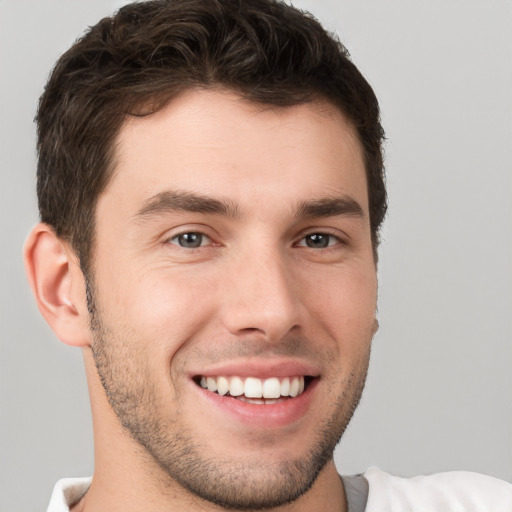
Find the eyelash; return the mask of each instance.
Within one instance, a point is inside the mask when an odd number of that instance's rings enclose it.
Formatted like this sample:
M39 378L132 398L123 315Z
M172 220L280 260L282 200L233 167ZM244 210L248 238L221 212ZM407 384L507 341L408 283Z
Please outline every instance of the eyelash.
M309 233L301 237L299 241L293 245L297 247L305 247L318 250L327 249L339 244L343 244L343 241L338 236L328 233L319 231L317 232ZM172 244L187 250L191 250L198 249L207 245L211 245L212 241L208 235L198 231L188 231L186 232L180 233L168 239L168 243ZM180 244L180 239L183 237L190 237L193 244L196 237L199 238L199 245L193 245L188 247ZM318 237L317 241L322 242L327 238L327 246L314 247L308 244L308 240L315 242L315 237Z
M190 231L186 232L180 233L168 239L168 243L173 244L171 245L176 245L182 248L191 250L198 249L205 246L202 242L206 240L210 243L212 242L211 238L207 235L198 231ZM186 237L191 235L191 238L196 236L200 238L200 244L196 246L188 247L184 246L179 243L179 240L182 237ZM178 243L172 243L176 240Z
M319 232L313 232L305 235L294 245L301 247L306 247L319 250L328 249L336 245L344 243L343 242L340 237L337 236L330 233L318 231ZM311 240L317 236L319 241L325 237L327 240L327 245L324 247L313 247L307 244L307 239Z

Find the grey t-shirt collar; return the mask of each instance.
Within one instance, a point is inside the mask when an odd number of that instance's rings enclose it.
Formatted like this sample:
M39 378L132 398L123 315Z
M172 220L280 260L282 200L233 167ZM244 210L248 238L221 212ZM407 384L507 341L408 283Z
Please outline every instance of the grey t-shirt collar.
M369 488L369 484L366 478L360 474L355 476L341 476L342 481L344 486L345 494L348 506L348 512L363 512L365 511L368 498Z

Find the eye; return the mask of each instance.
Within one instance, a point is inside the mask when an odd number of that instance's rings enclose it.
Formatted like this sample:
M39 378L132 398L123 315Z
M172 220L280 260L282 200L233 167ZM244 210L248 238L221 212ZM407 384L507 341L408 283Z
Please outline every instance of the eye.
M199 232L185 232L187 233L182 233L171 238L169 242L174 245L177 245L184 248L191 249L198 248L211 243L210 238L204 234Z
M312 248L315 249L323 249L340 243L340 239L336 236L325 233L313 233L307 235L300 240L297 245L299 246Z

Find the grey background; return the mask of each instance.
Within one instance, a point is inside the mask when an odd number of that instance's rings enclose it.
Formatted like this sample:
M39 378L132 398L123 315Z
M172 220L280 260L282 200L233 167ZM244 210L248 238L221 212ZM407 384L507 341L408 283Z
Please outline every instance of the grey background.
M369 379L363 401L335 456L342 473L360 472L372 465L403 476L455 469L478 471L512 481L512 388L509 370L512 366L512 209L511 205L512 179L512 2L508 0L320 0L300 0L295 4L310 10L330 29L336 31L378 94L388 138L387 161L390 208L381 249L379 315L381 328L375 340ZM52 64L85 28L124 3L101 0L74 1L64 0L0 0L0 339L0 511L38 511L45 509L54 482L60 477L89 475L93 468L91 421L80 351L59 343L37 312L24 276L20 252L25 237L37 218L34 186L35 160L33 119L38 98Z

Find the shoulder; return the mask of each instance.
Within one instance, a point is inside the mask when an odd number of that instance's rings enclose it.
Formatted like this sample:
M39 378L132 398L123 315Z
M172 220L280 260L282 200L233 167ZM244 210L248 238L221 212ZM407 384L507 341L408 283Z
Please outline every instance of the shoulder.
M472 512L512 512L512 485L496 478L472 472L458 471L448 472L410 478L403 478L390 475L376 468L370 468L364 475L369 483L369 492L366 512L375 512L385 510L393 510L393 512L453 512L457 511Z
M69 512L71 506L79 501L87 491L91 483L92 479L90 476L85 478L65 478L58 481L54 487L49 505L46 512Z

